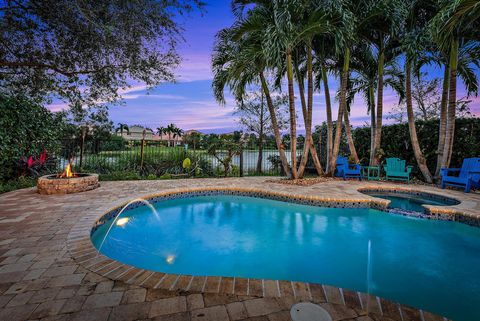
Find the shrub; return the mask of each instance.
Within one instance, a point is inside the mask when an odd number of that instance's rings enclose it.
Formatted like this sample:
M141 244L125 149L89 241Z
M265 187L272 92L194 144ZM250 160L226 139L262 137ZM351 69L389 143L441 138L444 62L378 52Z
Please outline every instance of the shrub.
M118 170L127 171L136 171L141 172L143 176L147 176L151 174L160 177L166 174L177 175L183 174L194 175L211 176L213 172L211 164L208 160L204 159L201 154L194 153L181 148L170 148L166 149L159 149L157 153L153 150L149 150L144 153L143 163L143 167L141 167L141 159L140 152L136 153L126 153L114 158L111 162L113 167ZM190 161L190 167L186 168L184 167L184 163L188 158Z
M25 188L32 187L36 185L36 180L31 178L21 176L17 179L4 182L0 182L0 194L8 192L19 189Z
M54 155L59 148L61 136L66 124L63 115L59 113L54 114L42 106L24 98L12 97L8 97L0 94L0 180L11 180L23 174L21 169L17 167L21 161L22 157L32 157L38 159L45 149L48 156Z

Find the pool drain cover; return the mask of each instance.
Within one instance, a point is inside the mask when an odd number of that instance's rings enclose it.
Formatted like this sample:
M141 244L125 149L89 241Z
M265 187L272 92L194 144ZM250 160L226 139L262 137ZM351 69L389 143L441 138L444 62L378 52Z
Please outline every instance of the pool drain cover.
M326 310L318 305L311 303L300 303L293 305L290 311L291 317L293 321L332 321L331 317Z

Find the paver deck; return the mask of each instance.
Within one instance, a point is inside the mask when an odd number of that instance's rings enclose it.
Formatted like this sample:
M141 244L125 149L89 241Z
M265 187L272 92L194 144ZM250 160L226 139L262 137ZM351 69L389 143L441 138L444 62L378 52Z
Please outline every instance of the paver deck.
M266 183L267 178L257 177L253 178L205 179L162 181L104 182L99 189L79 194L46 196L37 194L34 188L16 191L0 195L0 320L184 320L242 320L273 321L290 320L289 310L293 303L304 301L316 302L328 310L335 320L444 320L426 312L393 304L380 298L370 298L351 291L313 285L307 288L293 282L265 282L245 284L225 278L221 280L194 279L160 277L148 271L123 269L112 260L106 268L104 262L91 261L88 265L79 263L78 257L81 253L77 250L75 260L67 247L67 240L75 237L73 229L88 217L99 217L110 209L136 198L173 190L208 187L215 188L219 187L262 190L273 192L316 197L321 196L327 199L348 199L367 200L372 198L358 192L358 188L390 187L411 189L454 197L462 201L459 205L449 207L449 214L455 216L460 213L474 219L480 219L480 193L465 194L454 190L443 191L434 187L372 182L334 181L303 187L271 183ZM163 282L169 282L169 290L154 287ZM205 288L216 288L218 293L208 293ZM232 287L232 295L219 290ZM141 280L136 284L128 284L129 280ZM370 306L368 315L365 309L367 300ZM278 291L289 295L276 296ZM87 231L92 227L87 225L82 229ZM184 292L184 286L189 286L189 290ZM89 254L84 252L85 261Z

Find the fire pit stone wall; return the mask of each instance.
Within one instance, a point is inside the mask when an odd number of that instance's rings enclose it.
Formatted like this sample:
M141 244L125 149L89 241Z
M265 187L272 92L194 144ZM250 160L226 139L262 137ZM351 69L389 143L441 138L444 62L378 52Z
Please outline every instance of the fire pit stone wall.
M99 187L98 174L78 174L77 177L67 178L58 178L57 175L49 175L43 176L38 179L37 186L38 193L46 195L57 194L68 194L82 192L92 190Z

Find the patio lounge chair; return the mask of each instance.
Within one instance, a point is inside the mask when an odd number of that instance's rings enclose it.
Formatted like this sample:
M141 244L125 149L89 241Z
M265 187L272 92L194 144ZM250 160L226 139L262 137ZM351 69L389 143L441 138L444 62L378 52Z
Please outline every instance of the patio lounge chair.
M443 190L447 185L451 186L464 188L465 193L469 193L472 187L480 188L480 158L467 158L463 160L462 168L442 168L441 171L442 181L441 186ZM454 173L458 173L458 175L450 175Z
M338 156L336 162L336 172L335 176L337 177L341 177L345 180L348 178L357 178L361 181L361 166L357 164L348 164L348 160L346 157L340 156Z
M413 167L411 166L407 166L405 161L398 158L386 158L386 164L384 167L386 174L385 180L390 180L405 181L409 183L411 171Z

